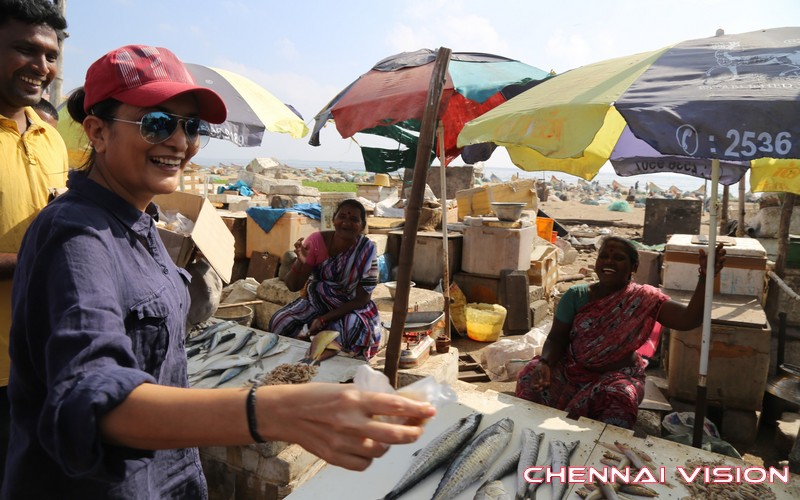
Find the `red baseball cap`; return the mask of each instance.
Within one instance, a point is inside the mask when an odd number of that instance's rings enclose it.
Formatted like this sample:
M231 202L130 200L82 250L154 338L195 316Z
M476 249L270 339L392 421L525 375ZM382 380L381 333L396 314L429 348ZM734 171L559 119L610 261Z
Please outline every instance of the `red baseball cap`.
M197 85L184 64L169 49L140 45L128 45L111 51L92 64L87 71L85 85L84 111L88 114L94 105L107 99L113 98L123 103L140 107L153 107L179 95L192 92L196 97L200 106L199 117L211 123L223 123L228 112L221 97L211 89Z

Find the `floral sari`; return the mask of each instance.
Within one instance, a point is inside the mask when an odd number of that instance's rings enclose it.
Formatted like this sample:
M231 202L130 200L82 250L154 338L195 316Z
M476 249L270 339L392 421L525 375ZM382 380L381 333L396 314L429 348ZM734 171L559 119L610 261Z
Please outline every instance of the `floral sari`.
M644 397L645 361L636 353L635 364L611 371L600 371L605 366L623 362L648 340L657 318L661 305L669 299L663 292L651 286L630 282L623 290L588 303L579 309L572 322L568 345L563 359L551 367L550 387L542 391L534 391L531 386L531 377L540 357L535 357L520 373L515 396L569 412L570 417L584 416L622 427L632 428L636 420L639 404Z
M370 294L378 282L377 251L374 243L365 236L361 235L355 245L346 251L315 265L306 287L307 296L299 298L280 309L271 318L268 327L269 331L291 337L297 337L304 325L308 325L316 318L331 310L336 309L356 297L357 286L361 286ZM324 328L340 332L339 340L343 351L370 358L377 352L381 334L380 322L377 307L371 299L368 304L328 323Z

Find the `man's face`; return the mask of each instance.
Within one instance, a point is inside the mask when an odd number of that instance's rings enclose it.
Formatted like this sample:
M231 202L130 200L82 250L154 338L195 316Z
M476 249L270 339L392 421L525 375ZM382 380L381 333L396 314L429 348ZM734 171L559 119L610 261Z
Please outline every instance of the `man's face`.
M56 31L48 25L32 25L13 19L0 25L0 114L10 116L27 106L37 103L42 97L43 91L56 76L59 50Z

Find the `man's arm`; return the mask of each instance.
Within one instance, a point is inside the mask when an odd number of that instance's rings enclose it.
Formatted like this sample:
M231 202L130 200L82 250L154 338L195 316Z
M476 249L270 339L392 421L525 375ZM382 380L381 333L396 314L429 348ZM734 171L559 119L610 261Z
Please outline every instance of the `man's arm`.
M17 262L17 253L0 253L0 279L12 279L14 272Z

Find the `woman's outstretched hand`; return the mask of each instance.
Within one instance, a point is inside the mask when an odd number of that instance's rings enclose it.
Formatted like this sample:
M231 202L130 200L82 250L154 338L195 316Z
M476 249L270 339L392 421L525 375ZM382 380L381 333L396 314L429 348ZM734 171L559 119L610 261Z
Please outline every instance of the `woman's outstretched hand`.
M715 249L715 277L721 271L724 266L726 252L723 243L719 242ZM708 257L705 251L701 248L699 251L699 277L706 277Z
M382 456L391 444L405 444L415 442L423 433L422 423L436 413L434 407L426 402L418 402L398 395L360 391L350 384L309 383L296 385L273 386L261 391L258 396L259 428L265 438L293 442L298 444L310 452L332 464L353 470L365 470L374 459ZM388 423L374 418L381 415L400 417L405 424Z

